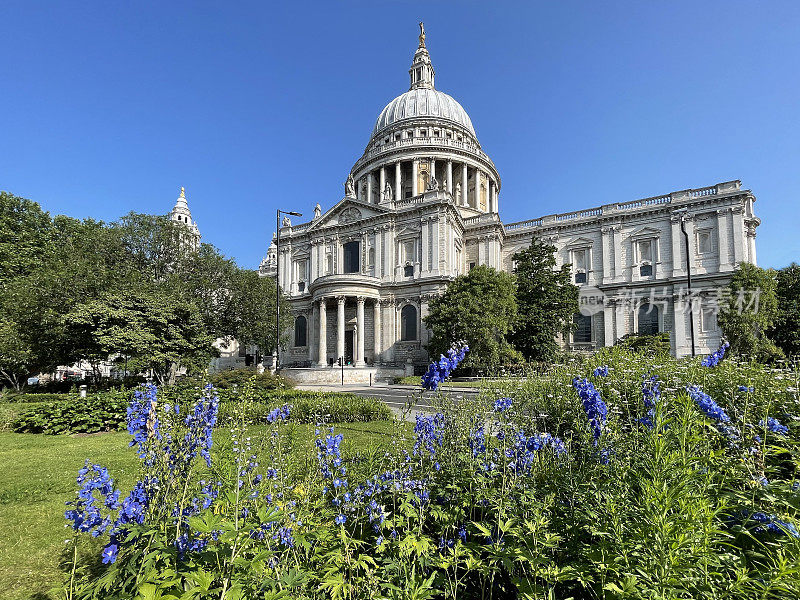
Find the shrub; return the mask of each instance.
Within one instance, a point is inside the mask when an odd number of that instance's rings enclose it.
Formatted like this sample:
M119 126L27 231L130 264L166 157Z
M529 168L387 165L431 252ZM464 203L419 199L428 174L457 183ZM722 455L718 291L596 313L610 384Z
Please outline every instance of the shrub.
M208 380L217 390L224 390L236 388L243 388L248 382L252 382L253 389L257 391L266 390L284 389L291 387L290 383L285 379L279 376L266 371L260 374L254 371L245 369L233 369L233 370L217 372L209 376Z
M388 420L392 419L392 412L384 403L377 399L357 396L345 393L315 392L291 390L281 393L277 393L262 399L255 395L257 400L248 405L248 417L255 423L265 423L270 412L284 403L292 406L290 421L301 423L346 423ZM233 414L238 407L238 402L222 402L220 412L220 419L224 421Z
M668 332L661 332L661 333L650 335L628 334L618 339L614 345L630 351L652 356L668 355L671 351L670 337Z
M71 396L67 399L43 403L17 417L12 424L12 428L15 432L52 434L67 433L94 433L106 431L116 431L124 429L126 412L130 397L130 392L124 392L105 393L88 396L84 398Z
M127 406L132 394L129 390L91 394L85 398L64 394L22 394L27 410L14 412L6 418L10 421L10 428L17 432L53 434L66 433L94 433L106 431L117 431L124 428ZM289 403L293 405L291 421L303 423L327 422L331 423L352 422L363 422L392 419L392 412L380 400L343 393L311 392L296 390L262 390L252 390L251 398L247 405L250 419L255 423L262 423L271 410L282 404ZM160 396L164 401L185 406L203 395L203 387L184 387L174 386L161 389ZM237 411L241 404L241 394L231 389L219 391L221 403L220 419L226 419Z

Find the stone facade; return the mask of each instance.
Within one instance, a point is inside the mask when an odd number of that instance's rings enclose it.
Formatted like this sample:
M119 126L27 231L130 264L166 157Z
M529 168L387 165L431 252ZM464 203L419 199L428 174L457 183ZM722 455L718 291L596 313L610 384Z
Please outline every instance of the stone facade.
M296 320L289 348L281 354L281 366L322 370L343 356L353 367L420 368L429 361L425 348L429 333L423 323L431 299L443 293L448 283L478 264L513 271L512 256L538 238L555 246L558 265L570 264L575 282L581 287L583 307L577 332L561 343L576 350L604 346L631 332L668 331L677 357L691 353L686 268L686 231L693 284L692 305L697 353L716 349L720 336L713 310L713 299L727 283L737 262L756 262L754 196L737 181L507 224L498 216L501 181L493 162L482 150L470 118L458 102L434 88L434 70L422 35L410 69L411 88L388 104L380 114L367 147L350 172L342 199L323 214L318 204L311 221L295 225L286 217L280 231L280 248L274 239L259 270L264 277L279 274L279 284L290 300Z

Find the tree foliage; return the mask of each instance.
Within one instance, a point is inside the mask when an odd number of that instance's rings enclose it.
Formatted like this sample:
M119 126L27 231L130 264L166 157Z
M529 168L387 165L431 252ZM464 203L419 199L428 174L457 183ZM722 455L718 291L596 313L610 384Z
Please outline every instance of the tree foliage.
M470 351L463 365L469 368L493 368L519 360L520 356L508 341L508 337L517 319L518 314L515 283L512 275L481 265L470 270L468 274L459 276L452 281L443 295L431 301L429 306L430 312L423 320L432 333L427 349L433 357L445 352L455 341L463 340L469 345Z
M196 250L185 242L185 232L165 216L130 213L113 224L58 216L51 219L36 203L3 192L0 198L0 380L18 387L30 376L84 359L95 365L117 352L135 358L143 368L151 369L160 377L169 377L176 365L191 366L208 359L207 339L239 337L269 353L274 349L275 282L241 268L211 245L203 244ZM284 331L290 326L289 309L284 297L282 305Z
M732 274L732 278L722 300L718 317L718 322L731 347L732 352L752 356L759 360L766 361L779 357L782 353L772 340L766 334L773 326L778 315L778 301L776 291L776 276L774 271L762 269L749 263L740 263Z
M514 347L522 353L526 359L540 361L552 359L558 351L557 334L569 332L573 323L573 317L578 311L578 288L571 283L570 266L566 265L556 270L555 247L534 239L530 247L513 255L514 271L516 278L516 296L519 312L519 316L511 338Z
M769 332L769 336L786 355L793 356L800 355L800 265L793 263L791 265L776 272L777 315L772 328Z
M131 291L119 294L111 294L91 302L79 305L65 317L67 335L80 341L86 355L79 357L92 362L116 354L126 356L135 371L151 371L160 383L172 382L179 368L184 366L190 372L204 369L212 355L213 338L207 334L196 306L171 296L156 292Z
M48 214L36 203L0 190L0 287L12 278L26 275L35 269L47 253L49 246L52 222Z

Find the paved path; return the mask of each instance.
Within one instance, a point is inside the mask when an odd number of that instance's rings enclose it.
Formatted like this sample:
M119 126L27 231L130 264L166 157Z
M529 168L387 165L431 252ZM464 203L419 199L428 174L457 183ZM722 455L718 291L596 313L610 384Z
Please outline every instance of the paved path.
M409 399L413 398L414 404L409 418L413 420L417 413L432 412L433 410L429 403L431 398L435 393L427 391L420 395L421 388L417 386L377 384L371 386L360 384L348 384L344 385L328 384L298 384L296 388L302 390L352 393L360 396L376 398L381 400L399 416ZM454 398L475 396L480 392L473 388L448 388Z

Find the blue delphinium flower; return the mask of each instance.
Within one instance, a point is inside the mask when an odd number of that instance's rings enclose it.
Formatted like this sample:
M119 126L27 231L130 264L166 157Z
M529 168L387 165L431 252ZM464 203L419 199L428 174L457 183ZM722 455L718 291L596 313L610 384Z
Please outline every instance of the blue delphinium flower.
M595 445L597 445L603 427L607 420L608 408L599 393L591 382L587 379L574 378L573 385L577 391L582 401L583 407L591 427Z
M764 427L770 431L779 434L784 435L788 434L788 427L782 424L776 419L772 417L768 417L766 421L762 419L759 423L759 426L763 428Z
M267 414L266 421L267 423L282 422L288 420L291 410L291 405L286 404L274 409Z
M508 410L512 405L512 398L500 398L496 400L495 399L493 407L495 413L502 413Z
M446 353L446 355L440 355L440 359L430 364L428 370L422 377L421 381L422 387L429 390L436 391L439 385L444 382L463 360L469 348L464 342L453 345Z
M730 418L727 414L709 395L705 393L696 385L692 385L687 388L687 392L691 398L708 418L718 422L726 423L730 422Z
M647 410L646 415L637 421L652 430L655 425L654 421L655 415L655 407L661 396L660 383L657 377L653 375L649 377L644 377L642 384L642 394L644 406Z
M130 443L130 447L137 445L137 453L140 458L145 458L147 452L146 445L151 438L161 439L159 421L156 415L156 399L157 389L155 385L147 384L143 390L135 390L133 399L127 409L127 429L133 438Z
M724 358L726 351L730 345L728 342L724 342L715 352L705 358L702 362L702 366L709 367L714 367L718 365L720 361Z
M750 515L750 520L761 524L753 529L754 533L770 533L778 535L787 535L796 538L800 538L800 534L794 524L782 520L773 515L768 515L762 512L756 512Z
M420 450L424 448L432 458L435 455L437 447L442 447L445 422L443 413L438 413L430 416L418 414L416 420L414 431L416 435L416 439L413 450L414 457L420 454Z
M346 518L344 514L339 514L335 519L335 523L338 525L342 525L346 522Z
M607 365L603 365L598 367L594 369L593 374L594 378L603 377L607 377L609 372L609 368Z
M117 558L118 550L118 546L112 543L105 546L101 554L102 558L102 562L105 564L110 564L115 562Z
M743 392L751 393L755 392L754 387L750 387L743 385L739 385L738 387L738 391Z

